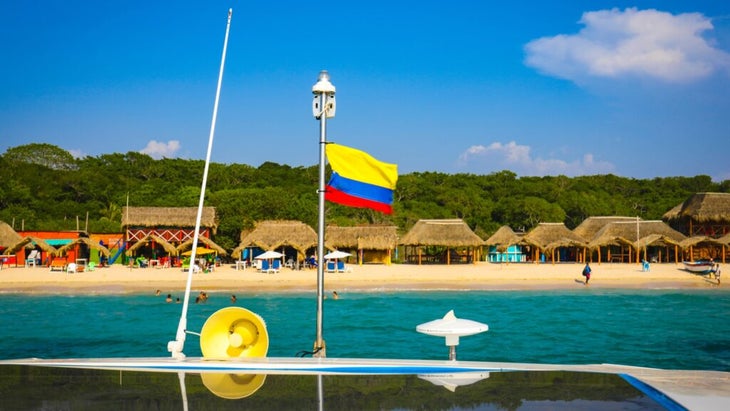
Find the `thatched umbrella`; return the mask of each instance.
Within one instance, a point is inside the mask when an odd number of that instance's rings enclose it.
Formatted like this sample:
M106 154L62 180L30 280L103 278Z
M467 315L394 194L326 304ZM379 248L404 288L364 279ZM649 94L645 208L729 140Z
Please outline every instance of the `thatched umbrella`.
M178 250L175 246L156 234L150 233L140 240L133 245L128 248L125 252L127 256L132 256L140 248L146 244L153 241L161 246L168 254L172 256L176 256L179 254Z
M572 231L588 243L593 240L599 231L608 224L615 222L635 222L637 217L611 216L593 216L587 218Z
M523 237L523 242L536 248L533 261L539 261L537 251L549 252L551 255L551 261L555 263L555 250L559 248L570 247L576 247L583 248L583 259L585 259L585 249L587 245L583 239L565 226L564 223L540 223Z
M422 246L441 246L447 248L446 259L446 263L450 265L450 248L467 247L467 261L469 258L469 254L472 248L476 249L484 245L484 241L479 236L475 234L463 220L459 219L422 219L417 222L399 242L405 246L417 247L418 251L418 257L417 259L419 266L422 261ZM478 259L475 250L472 260L474 263Z
M632 256L632 250L634 253L636 262L639 263L639 250L647 246L640 239L650 239L654 242L661 238L664 244L668 246L675 245L675 259L678 259L678 245L686 236L668 226L666 223L656 220L644 221L646 220L637 220L633 221L618 221L610 223L603 227L594 237L589 244L589 248L599 250L598 256L600 264L601 257L600 248L613 245L625 246L628 247L628 261L635 260ZM609 249L609 259L611 258ZM659 237L651 236L658 235Z
M110 253L109 249L99 243L92 240L86 237L80 237L75 239L69 243L61 247L54 252L54 255L59 256L64 254L64 253L80 244L83 244L89 247L89 248L97 250L105 256L108 257Z
M198 236L198 242L205 244L208 248L213 249L220 255L227 255L227 251L221 247L212 240L208 238L203 236ZM193 239L190 239L180 244L177 248L178 253L185 251L192 248Z
M396 248L398 239L396 226L386 226L372 225L370 226L346 227L330 226L326 227L325 234L325 246L330 249L346 249L358 251L358 261L361 265L364 261L364 250L373 250L375 255L384 255L386 264L390 264L392 251Z
M725 226L725 229L730 228L730 193L696 193L681 204L676 206L663 215L663 220L674 221L688 224L688 229L687 233L691 236L698 235L709 235L714 237L718 237L727 233L727 231L716 233L711 225L715 225L719 224Z
M505 225L500 227L496 232L485 241L485 245L490 246L496 246L499 252L505 252L510 246L522 243L522 236L516 234L509 226Z

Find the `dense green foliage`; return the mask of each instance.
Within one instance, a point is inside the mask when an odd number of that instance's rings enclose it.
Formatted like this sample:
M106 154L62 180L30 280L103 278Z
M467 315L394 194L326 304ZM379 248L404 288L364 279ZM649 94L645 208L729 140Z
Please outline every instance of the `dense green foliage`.
M610 175L580 176L518 177L508 170L485 175L459 174L452 175L434 172L401 174L395 196L393 216L367 210L328 205L326 217L328 224L349 225L372 223L393 223L404 233L420 218L463 218L483 239L505 224L517 230L528 230L541 222L565 222L569 228L575 227L587 217L601 215L639 216L645 219L660 219L664 213L697 192L730 192L730 180L715 184L709 176L653 178L641 180ZM36 230L86 229L90 232L119 232L122 206L198 206L204 164L203 160L167 159L156 160L141 153L111 154L76 159L62 148L46 144L29 144L8 149L0 158L0 220L13 224L15 229ZM219 225L216 242L227 249L238 245L240 230L253 227L255 221L273 219L295 219L316 227L318 172L317 166L295 167L268 162L256 167L240 164L210 164L205 203L216 208Z

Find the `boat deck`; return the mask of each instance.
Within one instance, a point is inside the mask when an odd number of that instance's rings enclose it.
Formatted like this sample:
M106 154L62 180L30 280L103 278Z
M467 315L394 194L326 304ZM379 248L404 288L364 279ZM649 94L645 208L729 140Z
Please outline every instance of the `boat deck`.
M466 388L458 385L471 385L478 380L486 380L477 393L488 393L493 390L488 384L498 384L500 379L515 379L510 384L518 387L536 378L559 381L555 384L572 384L578 387L570 391L584 392L586 397L593 396L583 380L592 378L589 374L604 382L601 376L615 376L616 381L606 380L610 389L628 396L625 402L631 402L631 396L619 385L632 386L665 409L730 410L730 373L715 371L669 370L606 364L572 365L452 361L370 359L308 358L253 358L216 360L197 358L178 360L170 358L110 358L106 359L69 359L55 360L33 359L0 361L0 376L11 367L54 368L74 371L83 370L117 371L121 381L122 373L188 374L213 375L258 375L272 379L295 376L311 378L315 376L330 378L328 385L348 385L352 383L333 383L331 378L338 376L353 379L377 376L392 380L384 385L392 385L393 377L434 380L433 384L442 385L463 392ZM535 387L525 386L523 396L530 399ZM446 394L436 391L431 394L440 399ZM526 372L534 377L528 378L522 377ZM551 401L567 401L559 397ZM629 383L616 383L622 379ZM612 399L613 394L605 396ZM563 373L556 377L554 373Z

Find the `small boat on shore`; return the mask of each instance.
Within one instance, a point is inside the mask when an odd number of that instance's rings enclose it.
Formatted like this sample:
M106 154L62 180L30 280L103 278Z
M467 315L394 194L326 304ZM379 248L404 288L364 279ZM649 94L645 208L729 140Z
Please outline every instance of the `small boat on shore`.
M707 274L711 272L714 266L714 263L709 261L697 261L693 262L689 261L683 261L684 266L687 271L698 274Z

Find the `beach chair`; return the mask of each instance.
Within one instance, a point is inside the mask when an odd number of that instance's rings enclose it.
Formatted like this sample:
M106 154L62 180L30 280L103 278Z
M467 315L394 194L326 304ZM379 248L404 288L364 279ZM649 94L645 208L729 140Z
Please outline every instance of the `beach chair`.
M273 259L272 267L270 270L270 272L275 273L279 273L281 268L281 260L275 259L274 261Z
M342 273L346 272L345 265L344 261L337 261L337 272Z
M33 267L37 267L37 263L40 256L38 250L32 249L26 258L25 262L25 266L28 267L32 266Z
M261 272L266 273L269 271L270 267L269 261L267 260L261 260L260 269Z
M336 266L334 261L330 260L326 262L326 272L331 273L335 273L336 271Z
M49 266L49 271L56 271L56 270L64 272L66 271L67 262L65 258L53 258Z

